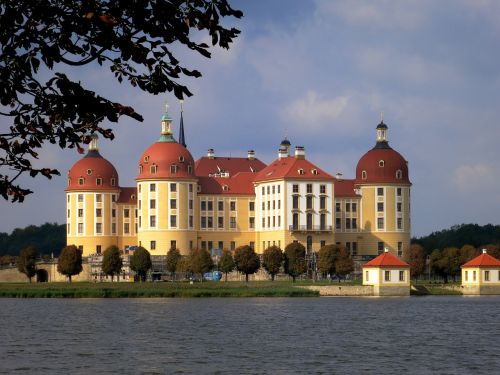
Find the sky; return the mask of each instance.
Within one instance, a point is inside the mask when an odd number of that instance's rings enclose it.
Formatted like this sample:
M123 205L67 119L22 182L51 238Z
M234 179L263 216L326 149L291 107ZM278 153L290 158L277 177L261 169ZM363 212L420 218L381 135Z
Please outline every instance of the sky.
M332 0L234 1L230 3L245 14L241 20L227 20L223 22L241 30L241 34L229 51L214 47L211 60L195 55L190 51L175 49L182 63L203 72L202 78L181 80L195 94L184 102L184 120L187 146L195 159L205 155L208 148L214 148L216 155L246 156L247 150L254 149L258 158L268 163L276 158L278 145L286 134L293 145L305 146L307 158L331 174L342 173L344 178L354 178L357 161L375 144L375 128L383 111L384 121L389 127L389 144L408 160L412 187L412 236L422 236L460 223L500 224L500 21L500 0L474 0L432 1L420 0L336 1ZM158 136L165 102L169 102L177 136L180 105L172 93L154 96L133 88L126 83L118 84L108 70L92 65L79 70L63 68L69 76L114 101L129 105L144 116L144 123L124 118L117 124L109 124L117 135L114 141L100 140L100 153L118 169L121 186L134 186L139 156ZM60 169L61 176L50 180L25 178L20 181L36 192L20 204L0 201L0 232L11 232L14 228L47 222L65 223L65 190L67 170L82 156L74 150L64 150L50 144L42 152L37 165ZM9 126L5 118L0 118L1 127Z

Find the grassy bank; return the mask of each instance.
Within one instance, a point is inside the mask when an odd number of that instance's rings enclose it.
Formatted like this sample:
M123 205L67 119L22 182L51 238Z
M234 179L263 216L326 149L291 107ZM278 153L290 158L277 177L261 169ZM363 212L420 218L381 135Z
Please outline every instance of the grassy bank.
M318 292L295 287L291 282L253 282L246 284L242 282L215 283L209 282L191 284L178 282L178 283L49 283L32 284L24 283L0 283L0 297L23 298L113 298L192 297L312 297L319 296Z
M411 291L411 295L462 295L461 291L456 289L450 288L451 284L417 284L412 287Z

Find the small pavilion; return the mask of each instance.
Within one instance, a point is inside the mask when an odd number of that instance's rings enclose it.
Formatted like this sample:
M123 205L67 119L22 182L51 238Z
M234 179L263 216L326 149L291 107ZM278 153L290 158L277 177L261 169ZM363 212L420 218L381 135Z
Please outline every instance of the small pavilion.
M462 282L462 291L464 295L496 295L500 294L500 260L486 253L488 252L484 248L481 254L461 266Z
M384 252L375 258L363 265L363 285L372 285L373 287L375 296L406 296L410 295L410 268L409 264L389 252L386 248Z

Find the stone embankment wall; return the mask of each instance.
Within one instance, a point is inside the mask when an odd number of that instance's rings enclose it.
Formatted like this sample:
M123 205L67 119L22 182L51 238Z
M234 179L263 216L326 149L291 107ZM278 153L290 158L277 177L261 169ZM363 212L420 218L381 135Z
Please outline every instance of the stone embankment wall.
M374 296L374 290L373 286L351 285L327 285L325 286L303 286L302 288L313 290L319 292L320 296Z
M0 270L0 282L24 282L28 283L29 281L25 274L18 271L17 267L10 268L5 268ZM62 282L69 281L67 277L57 272L57 263L37 263L37 269L43 269L47 271L48 277L48 282ZM90 268L88 263L83 263L82 266L83 270L80 274L72 277L72 281L90 281ZM32 282L36 282L36 276L32 277Z

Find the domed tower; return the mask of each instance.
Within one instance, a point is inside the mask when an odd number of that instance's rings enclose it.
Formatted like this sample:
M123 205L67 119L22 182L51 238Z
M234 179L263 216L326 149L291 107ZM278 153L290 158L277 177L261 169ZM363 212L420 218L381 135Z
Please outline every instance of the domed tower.
M171 247L177 247L183 255L196 245L195 205L197 190L197 179L194 172L194 159L186 147L176 141L171 133L172 119L168 112L168 105L165 113L161 119L161 134L159 139L144 151L139 160L139 173L136 179L137 183L138 233L138 244L151 252L152 255L165 255Z
M108 246L117 244L117 219L115 203L119 193L119 180L117 171L111 163L100 155L98 145L98 138L96 134L91 139L86 156L76 162L68 172L68 182L66 191L67 203L67 245L74 244L82 250L84 256L104 251Z
M373 255L382 253L386 248L396 255L403 257L409 249L411 232L410 201L410 192L411 184L408 171L408 163L401 154L390 147L388 141L388 127L382 120L376 128L376 145L360 158L356 168L356 179L355 183L362 196L361 203L361 224L364 232L369 233L368 238L364 240L364 253Z

